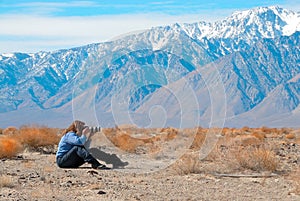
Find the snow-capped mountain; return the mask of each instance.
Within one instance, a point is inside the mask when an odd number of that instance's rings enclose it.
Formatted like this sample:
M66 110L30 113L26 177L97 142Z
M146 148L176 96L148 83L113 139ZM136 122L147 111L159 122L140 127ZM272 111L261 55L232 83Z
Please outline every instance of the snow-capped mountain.
M104 126L114 126L115 124L132 123L142 126L173 126L177 127L184 126L209 126L211 119L224 119L225 125L236 126L258 126L265 125L296 126L297 122L279 125L276 117L282 118L283 113L287 119L300 113L299 107L300 41L300 14L295 12L274 6L236 12L224 20L213 23L201 22L190 24L178 24L162 27L157 27L108 42L52 52L40 52L33 54L14 53L0 55L0 126L19 125L30 123L39 123L51 126L66 126L74 118L80 118L92 123L98 123Z
M221 21L213 23L200 22L192 24L182 24L182 28L187 34L193 38L200 39L206 38L211 39L236 39L245 40L249 43L262 38L274 38L280 36L289 36L295 32L300 30L300 14L298 13L275 6L270 7L260 7L255 9L243 11L239 11L235 12L229 17Z
M298 113L298 109L300 105L300 78L299 74L300 70L300 32L297 32L290 36L283 36L274 40L264 39L258 42L251 48L247 50L234 53L223 57L213 63L203 66L189 74L183 79L173 83L169 87L175 94L166 93L165 89L160 89L139 108L139 113L146 113L154 105L163 105L165 109L170 105L180 104L176 110L169 108L168 113L171 125L176 125L182 114L178 114L178 109L184 111L190 103L187 100L180 102L176 99L182 94L187 94L191 98L195 95L200 116L193 115L192 110L188 110L190 114L185 117L194 124L193 119L198 118L202 125L209 126L211 116L215 113L213 121L220 121L225 117L225 111L227 120L224 124L230 126L261 126L262 118L265 125L282 126L297 126L297 120L282 124L270 124L274 121L280 119L282 114L286 114ZM189 86L192 89L190 93L185 92ZM206 76L207 73L213 76Z

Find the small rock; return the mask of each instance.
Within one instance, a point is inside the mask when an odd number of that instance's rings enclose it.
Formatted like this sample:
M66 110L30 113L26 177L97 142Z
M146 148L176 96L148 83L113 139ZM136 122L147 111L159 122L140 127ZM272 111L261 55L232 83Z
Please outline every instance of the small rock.
M98 172L93 170L90 170L86 172L89 174L93 175L97 174L95 175L100 174Z
M106 192L101 190L100 191L99 190L97 194L104 195L102 194L106 194Z

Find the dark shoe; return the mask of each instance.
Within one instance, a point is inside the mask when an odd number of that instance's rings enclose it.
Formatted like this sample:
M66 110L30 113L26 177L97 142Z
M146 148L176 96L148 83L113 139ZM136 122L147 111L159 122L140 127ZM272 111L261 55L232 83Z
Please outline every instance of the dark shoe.
M102 164L101 164L97 166L92 166L93 169L106 170L108 170L112 169Z

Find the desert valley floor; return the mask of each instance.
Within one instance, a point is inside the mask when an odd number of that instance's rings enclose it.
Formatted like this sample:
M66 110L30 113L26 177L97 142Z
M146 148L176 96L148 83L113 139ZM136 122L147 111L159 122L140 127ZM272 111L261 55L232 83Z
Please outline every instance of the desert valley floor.
M107 165L115 168L111 170L93 170L88 163L77 169L64 169L58 168L55 162L55 152L58 147L50 145L32 148L27 147L15 156L9 157L3 157L0 161L0 200L148 200L257 200L277 200L296 201L300 200L300 130L290 129L270 129L266 128L252 129L248 128L236 129L226 128L218 131L218 140L208 156L200 160L199 151L203 145L208 134L207 129L194 129L180 130L172 128L150 130L131 128L112 128L101 131L110 143L102 144L98 149L108 153L113 145L122 150L112 155L124 162L122 167L115 167L113 162L106 161ZM162 165L171 156L165 149L163 156L161 153L162 147L167 146L168 142L177 147L176 139L180 139L190 135L194 136L191 144L180 157L171 163L156 169L147 168L151 162L150 157L157 163L154 167L159 167L159 161ZM91 146L95 147L105 140L96 135ZM132 162L135 157L147 158L137 165ZM4 134L0 139L5 139Z

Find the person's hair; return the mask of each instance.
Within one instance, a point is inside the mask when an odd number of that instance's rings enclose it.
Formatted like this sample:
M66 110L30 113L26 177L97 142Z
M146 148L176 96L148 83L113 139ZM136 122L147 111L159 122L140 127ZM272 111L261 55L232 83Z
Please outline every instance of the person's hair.
M66 130L62 133L65 134L69 132L72 132L77 133L78 131L77 126L76 128L76 124L80 123L82 121L77 120L73 122L72 123L67 129L64 129Z

